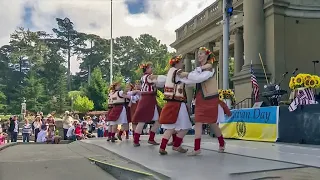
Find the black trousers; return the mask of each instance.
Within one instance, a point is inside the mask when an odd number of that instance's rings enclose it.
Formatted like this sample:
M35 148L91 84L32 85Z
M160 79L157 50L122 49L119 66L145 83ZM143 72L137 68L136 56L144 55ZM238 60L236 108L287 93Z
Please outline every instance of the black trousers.
M17 142L17 138L18 134L17 132L11 132L11 142Z
M64 140L68 140L67 135L67 133L68 129L63 129L64 133Z
M40 130L41 129L37 128L33 131L35 132L35 137L34 142L37 142L38 132L39 134Z

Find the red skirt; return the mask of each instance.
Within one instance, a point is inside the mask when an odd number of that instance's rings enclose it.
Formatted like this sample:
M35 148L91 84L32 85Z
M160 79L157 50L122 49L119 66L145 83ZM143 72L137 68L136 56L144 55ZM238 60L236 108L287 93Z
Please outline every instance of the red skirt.
M134 103L132 103L130 109L130 114L132 118L133 118L138 105L138 102ZM133 124L137 124L138 123L132 122Z
M204 123L209 124L216 123L218 118L218 106L220 105L223 109L225 114L229 115L227 116L231 115L230 109L227 106L223 101L219 100L219 97L217 97L210 99L205 100L203 97L201 92L199 90L196 95L195 114L195 122Z
M108 112L108 116L107 121L117 121L119 118L122 111L124 105L116 105L110 110L109 111L111 112Z
M141 95L141 99L140 99L133 117L132 122L137 123L141 122L148 123L152 122L152 119L154 115L155 106L157 106L157 109L160 116L160 108L157 104L156 98L156 94L153 92L143 92Z
M175 124L177 120L179 113L181 105L181 102L175 101L168 101L164 106L161 112L160 118L159 119L159 123L162 124Z

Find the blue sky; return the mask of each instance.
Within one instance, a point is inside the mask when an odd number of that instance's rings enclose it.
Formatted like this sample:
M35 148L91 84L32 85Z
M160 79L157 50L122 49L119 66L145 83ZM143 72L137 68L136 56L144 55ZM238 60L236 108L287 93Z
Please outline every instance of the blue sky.
M57 26L55 19L57 17L61 18L68 17L74 22L75 27L78 31L92 34L96 34L105 38L110 38L110 0L77 0L73 1L63 0L12 0L8 3L9 0L0 0L0 7L3 7L0 12L2 19L0 22L0 46L6 44L10 41L10 34L19 27L29 28L33 31L41 30L52 33L52 28ZM137 37L142 34L146 33L150 34L158 39L163 43L167 45L171 44L176 38L175 30L194 16L200 12L206 7L216 0L181 0L177 1L171 0L114 0L113 7L113 37L127 36ZM72 59L72 72L78 72L79 61Z
M23 27L28 28L32 28L33 26L32 19L33 7L29 5L25 5L24 7L23 18L22 16L23 22Z
M146 12L147 10L147 0L125 0L125 4L130 14L141 14ZM30 28L30 29L34 28L34 26L32 22L32 17L34 8L29 4L25 4L22 18L23 20L22 26L26 28ZM95 27L97 27L97 24L95 23L90 23L90 26L94 28Z
M130 14L138 14L146 12L147 8L146 6L147 2L146 1L148 0L126 0L125 3L127 6L128 10Z

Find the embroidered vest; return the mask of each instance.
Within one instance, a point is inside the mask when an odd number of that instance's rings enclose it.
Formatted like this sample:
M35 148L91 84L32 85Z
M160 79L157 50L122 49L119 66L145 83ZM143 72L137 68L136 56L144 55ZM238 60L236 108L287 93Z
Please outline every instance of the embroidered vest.
M185 84L180 82L181 81L177 82L176 79L176 73L179 70L173 67L169 69L166 80L164 90L164 100L171 101L169 100L174 100L184 102L187 100L185 90Z
M141 79L141 84L142 82L141 87L141 91L144 92L156 92L157 90L154 83L149 83L147 79L148 79L148 77L152 74L144 74Z
M110 92L108 96L108 106L111 107L113 103L112 98L112 94L114 94Z
M216 76L217 72L215 71L214 75L212 77L205 81L196 85L196 89L201 92L204 99L211 99L219 96L218 92L218 88Z
M124 104L126 101L126 99L121 96L120 95L120 91L116 91L112 94L111 98L112 96L112 104L115 105Z

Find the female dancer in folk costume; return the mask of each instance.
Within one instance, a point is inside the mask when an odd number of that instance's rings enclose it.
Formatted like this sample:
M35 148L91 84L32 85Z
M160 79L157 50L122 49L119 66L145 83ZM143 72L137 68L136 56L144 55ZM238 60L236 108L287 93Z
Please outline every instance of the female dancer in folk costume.
M180 56L176 56L170 59L169 63L171 67L168 72L165 84L164 91L164 98L167 102L164 106L161 112L159 123L162 124L162 128L166 129L162 139L159 152L162 156L167 154L166 148L168 141L172 135L176 135L176 137L173 137L173 145L172 149L181 153L186 153L188 149L183 149L181 146L183 138L192 127L186 103L187 99L185 88L185 84L193 84L194 82L187 79L181 79L178 74L181 72L184 66L181 54ZM213 76L213 72L207 71L201 74L196 72L195 73L191 73L188 75L192 78L196 78L197 82L205 80ZM201 68L210 68L212 65L206 65Z
M231 117L231 113L227 105L223 101L219 100L218 90L216 76L216 68L218 63L215 60L211 51L204 47L201 47L198 52L198 59L199 63L203 66L207 64L211 64L214 75L204 80L192 75L198 73L199 76L212 70L206 70L202 71L198 66L194 71L190 73L184 72L180 73L179 77L186 79L187 81L196 83L196 93L195 116L195 131L194 150L187 155L193 156L201 153L200 149L202 130L202 124L210 124L214 131L214 132L218 139L219 145L219 152L224 152L225 146L225 142L221 131L217 123L223 121L224 113Z
M135 112L140 98L141 82L140 80L137 80L135 83L134 87L132 91L132 93L130 93L131 96L129 105L130 109L131 121L133 117ZM132 126L133 136L135 131L135 130L138 123L130 121L132 122Z
M122 140L122 137L121 137L124 131L126 132L126 139L129 139L129 123L131 123L132 115L131 117L130 109L132 108L130 108L132 101L132 99L136 93L136 91L134 91L134 85L130 83L128 83L125 88L124 95L124 96L128 97L125 100L125 106L127 118L127 121L128 123L122 125L117 137L118 137L119 140Z
M114 93L111 95L113 108L111 110L108 116L108 121L110 122L111 130L111 142L115 142L116 138L115 139L115 134L117 130L118 125L121 124L128 124L127 115L125 106L127 97L121 89L120 91L120 82L119 84L118 82L114 84Z
M140 66L144 73L141 79L141 85L142 83L141 92L141 96L135 114L134 112L133 122L138 123L138 124L135 130L134 137L134 147L140 146L139 140L145 123L150 123L154 120L154 123L150 131L148 143L154 145L160 145L155 140L155 134L158 129L160 125L158 121L160 113L160 108L157 104L156 97L157 91L156 86L163 87L165 80L166 76L156 75L152 74L152 63L147 63Z
M109 126L106 126L107 138L108 136L107 141L110 141L112 138L112 132L109 120L109 116L111 111L113 107L112 95L115 93L115 84L112 84L109 89L108 100L108 110L106 118L106 125L108 122Z

